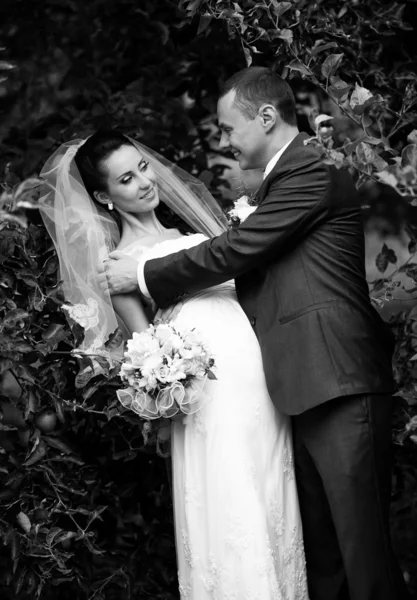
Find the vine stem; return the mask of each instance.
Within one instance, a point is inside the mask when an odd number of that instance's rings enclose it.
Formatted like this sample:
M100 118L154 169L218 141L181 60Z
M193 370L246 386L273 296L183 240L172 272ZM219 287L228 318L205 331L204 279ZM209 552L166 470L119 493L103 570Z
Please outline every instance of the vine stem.
M103 590L113 578L120 574L124 574L124 570L121 566L117 571L113 573L103 581L102 585L91 595L88 598L88 600L92 600L99 594L103 591Z

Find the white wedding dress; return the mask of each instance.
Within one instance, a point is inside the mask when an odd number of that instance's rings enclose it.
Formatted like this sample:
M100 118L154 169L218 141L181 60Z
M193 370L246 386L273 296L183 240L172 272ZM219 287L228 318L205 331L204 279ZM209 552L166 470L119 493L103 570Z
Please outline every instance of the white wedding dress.
M180 327L196 327L215 358L217 380L208 381L205 389L212 398L200 411L172 424L173 493L180 596L182 600L308 600L301 524L292 457L291 425L289 419L276 411L267 392L260 350L255 334L237 300L233 282L228 282L187 298L175 322ZM206 239L204 235L196 234L162 242L146 250L146 258L160 257L197 244ZM142 258L143 248L138 241L123 249L123 253ZM275 361L279 369L279 355Z

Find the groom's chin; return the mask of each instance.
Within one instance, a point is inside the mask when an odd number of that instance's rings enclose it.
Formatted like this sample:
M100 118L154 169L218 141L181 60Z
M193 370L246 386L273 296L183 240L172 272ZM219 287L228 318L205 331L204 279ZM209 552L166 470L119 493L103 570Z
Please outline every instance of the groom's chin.
M245 171L257 168L256 166L253 166L252 161L249 159L241 155L237 158L238 164L240 169Z
M243 158L239 158L238 161L239 168L242 170L246 170L250 168L250 167L248 164L247 160Z

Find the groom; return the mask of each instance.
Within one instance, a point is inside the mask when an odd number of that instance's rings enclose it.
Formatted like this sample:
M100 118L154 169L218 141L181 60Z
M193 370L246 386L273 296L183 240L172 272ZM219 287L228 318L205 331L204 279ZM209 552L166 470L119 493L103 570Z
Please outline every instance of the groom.
M146 262L142 271L134 260L117 255L105 264L111 293L129 292L139 287L162 308L176 303L184 296L235 278L238 298L258 338L261 347L266 378L271 399L279 410L293 417L295 465L302 518L311 600L402 600L407 597L403 578L392 551L389 532L392 389L391 359L393 346L391 335L370 303L364 268L364 240L359 199L349 173L324 163L318 150L304 143L308 136L297 129L294 95L286 82L268 68L250 67L234 75L224 86L217 105L222 147L231 149L242 169L264 169L264 180L257 194L258 208L239 227L188 250Z

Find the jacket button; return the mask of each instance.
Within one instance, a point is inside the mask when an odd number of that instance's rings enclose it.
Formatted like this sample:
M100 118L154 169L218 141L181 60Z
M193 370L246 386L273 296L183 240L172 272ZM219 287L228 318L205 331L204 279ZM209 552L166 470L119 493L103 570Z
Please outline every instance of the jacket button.
M250 319L250 323L252 326L253 327L254 327L256 323L256 319L255 317L251 317Z

